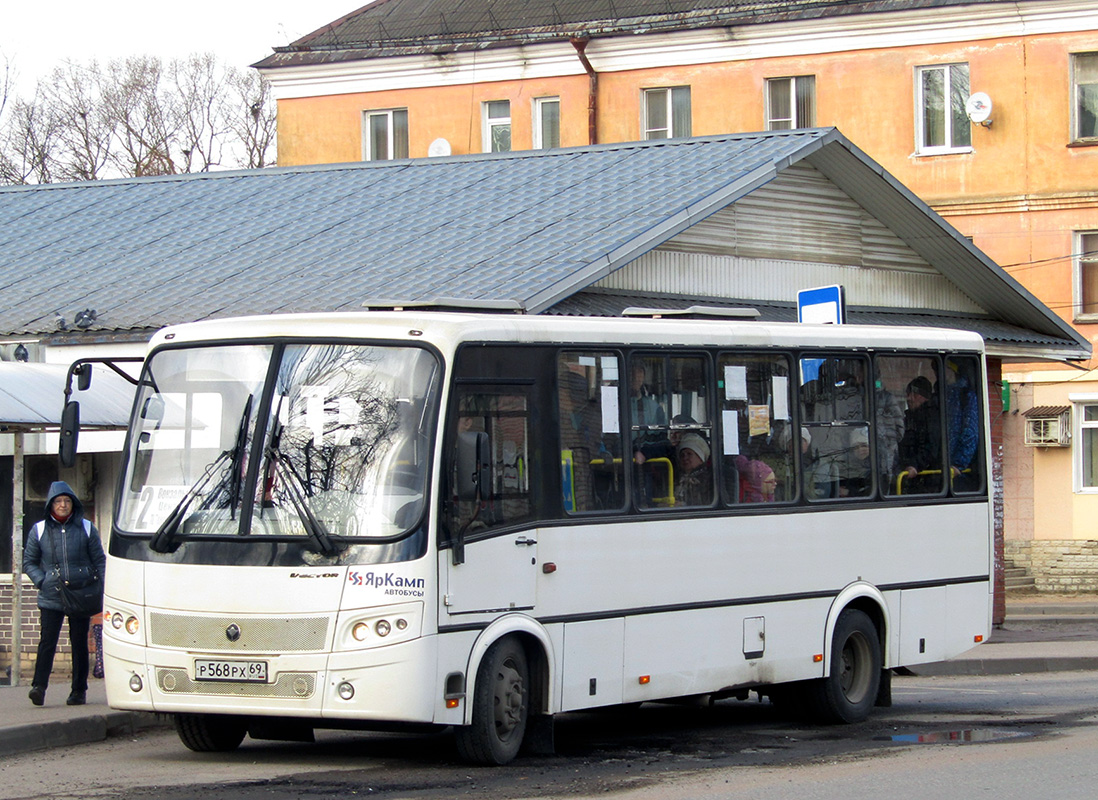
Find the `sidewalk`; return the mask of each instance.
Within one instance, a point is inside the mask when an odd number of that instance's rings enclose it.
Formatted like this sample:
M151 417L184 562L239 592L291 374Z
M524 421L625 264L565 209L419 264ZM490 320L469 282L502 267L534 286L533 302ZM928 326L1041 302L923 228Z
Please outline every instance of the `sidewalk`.
M1002 629L995 630L989 641L950 661L918 666L910 670L918 676L991 675L1080 670L1098 670L1098 596L1053 598L1023 595L1008 597L1006 622ZM58 675L47 694L45 707L34 707L27 698L28 683L16 687L0 686L0 757L37 750L101 741L111 737L128 736L146 728L170 726L168 718L148 713L110 710L107 704L103 680L89 679L88 705L71 707L64 704L69 691L68 681Z

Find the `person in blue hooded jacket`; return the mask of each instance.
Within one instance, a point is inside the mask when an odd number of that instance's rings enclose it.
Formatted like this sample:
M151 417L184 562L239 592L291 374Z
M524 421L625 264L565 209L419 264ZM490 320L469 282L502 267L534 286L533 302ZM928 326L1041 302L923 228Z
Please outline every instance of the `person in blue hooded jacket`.
M93 575L104 576L106 559L98 530L84 518L84 506L69 485L61 480L51 484L46 505L46 519L34 526L28 535L23 557L23 571L31 580L38 591L37 604L40 611L40 636L34 675L29 697L34 705L43 705L62 625L66 617L61 598L61 581L81 581ZM73 663L71 692L66 702L70 705L83 705L86 701L89 660L88 635L91 617L68 615L69 634Z

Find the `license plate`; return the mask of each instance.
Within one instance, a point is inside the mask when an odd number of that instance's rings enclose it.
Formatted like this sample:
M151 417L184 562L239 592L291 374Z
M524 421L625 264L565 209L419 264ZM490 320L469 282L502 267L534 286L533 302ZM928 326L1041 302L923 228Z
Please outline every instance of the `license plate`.
M225 660L195 660L195 679L202 681L218 681L255 682L266 683L268 679L268 665L266 661Z

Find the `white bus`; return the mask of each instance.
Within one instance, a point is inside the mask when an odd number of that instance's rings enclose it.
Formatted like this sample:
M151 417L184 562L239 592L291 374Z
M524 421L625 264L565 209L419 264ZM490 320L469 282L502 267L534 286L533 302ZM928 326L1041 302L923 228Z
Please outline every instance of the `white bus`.
M505 764L521 750L551 749L553 715L579 709L699 696L746 698L751 691L828 722L856 722L889 699L890 669L958 655L990 635L993 555L988 480L987 388L980 337L959 331L687 319L610 319L394 310L336 315L267 316L177 326L154 335L138 387L108 547L104 640L109 705L173 715L182 743L196 751L233 750L246 737L309 741L315 729L452 726L463 758Z

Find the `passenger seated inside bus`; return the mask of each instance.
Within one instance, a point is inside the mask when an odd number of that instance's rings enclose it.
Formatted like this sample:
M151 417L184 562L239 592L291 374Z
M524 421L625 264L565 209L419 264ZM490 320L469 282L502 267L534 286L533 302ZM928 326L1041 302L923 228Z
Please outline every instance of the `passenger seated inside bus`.
M821 460L812 446L812 435L807 427L802 426L800 439L802 472L804 476L804 491L807 499L824 499L838 496L838 471L834 460Z
M872 463L870 459L870 448L867 429L857 428L850 435L850 456L846 462L847 470L840 482L840 497L862 497L869 496L872 491Z
M694 506L711 505L713 496L712 470L709 461L710 449L701 434L691 432L683 435L678 445L677 460L679 470L675 485L675 505Z
M772 468L764 462L741 455L736 457L735 461L740 477L740 501L744 503L773 502L778 481Z
M899 446L899 460L902 477L899 483L901 494L939 493L942 487L941 442L940 408L930 381L926 376L917 376L908 383L905 391L907 406L905 413L905 430Z

